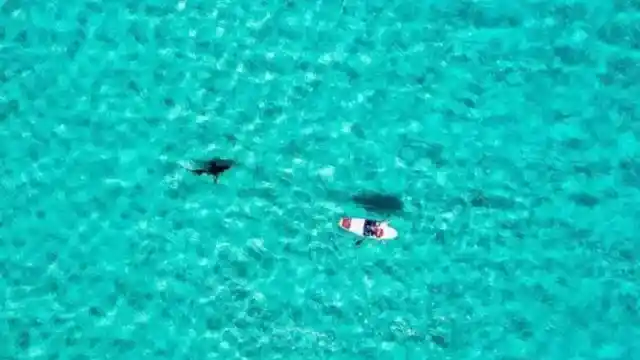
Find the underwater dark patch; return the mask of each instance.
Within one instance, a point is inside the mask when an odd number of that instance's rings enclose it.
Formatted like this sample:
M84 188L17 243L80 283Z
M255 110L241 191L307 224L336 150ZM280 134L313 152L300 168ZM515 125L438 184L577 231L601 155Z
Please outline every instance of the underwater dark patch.
M372 192L362 192L352 197L352 200L367 211L383 213L387 214L401 212L404 208L404 203L398 196Z
M431 334L431 341L438 346L442 348L448 348L449 345L447 341L443 336L435 334Z
M197 175L208 175L213 176L217 183L217 181L219 176L231 168L235 165L235 161L224 159L216 158L211 160L205 161L195 161L198 166L196 169L186 169L189 171Z

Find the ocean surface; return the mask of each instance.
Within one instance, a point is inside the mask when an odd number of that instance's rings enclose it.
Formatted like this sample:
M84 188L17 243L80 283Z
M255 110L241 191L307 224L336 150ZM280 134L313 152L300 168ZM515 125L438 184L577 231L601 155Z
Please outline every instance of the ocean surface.
M3 0L0 13L0 360L189 359L269 359L640 360L640 1L412 1L408 0L32 1ZM385 244L369 242L355 248L355 237L336 227L342 215L390 219L400 238ZM214 157L229 158L239 163L215 181L187 173L180 164ZM362 192L400 199L403 209L388 203L370 207L351 199Z

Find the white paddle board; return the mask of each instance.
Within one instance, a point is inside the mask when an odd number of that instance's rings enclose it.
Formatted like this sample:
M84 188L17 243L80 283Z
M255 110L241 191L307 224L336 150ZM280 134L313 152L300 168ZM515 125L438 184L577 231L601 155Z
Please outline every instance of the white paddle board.
M338 226L344 230L345 230L360 236L364 236L364 225L366 219L360 218L343 217L338 221ZM377 231L372 235L365 236L368 238L372 238L376 240L388 240L395 239L398 235L397 230L391 227L388 222L377 222Z

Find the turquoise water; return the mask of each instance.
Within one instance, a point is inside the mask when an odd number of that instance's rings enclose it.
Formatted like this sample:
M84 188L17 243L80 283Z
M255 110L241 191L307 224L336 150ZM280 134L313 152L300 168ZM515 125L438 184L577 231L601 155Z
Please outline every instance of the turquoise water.
M632 1L333 1L104 1L26 2L4 0L0 13L0 196L0 359L552 359L640 359L639 273L640 118L640 4ZM381 217L387 214L367 212L349 199L360 190L400 196L405 209L389 216L401 235L398 241L353 247L354 238L334 226L341 215ZM185 173L179 162L216 156L235 159L241 164L214 181Z

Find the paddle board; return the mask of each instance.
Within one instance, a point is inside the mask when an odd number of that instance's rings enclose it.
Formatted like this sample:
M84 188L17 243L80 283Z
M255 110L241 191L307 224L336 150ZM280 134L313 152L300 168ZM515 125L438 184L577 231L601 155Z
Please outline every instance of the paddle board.
M376 240L388 240L395 239L398 235L397 230L391 227L388 222L377 222L378 228L373 235L365 236L364 233L364 225L366 219L360 218L343 217L338 221L338 226L344 230L345 230L360 236L364 236L368 238L372 238Z

